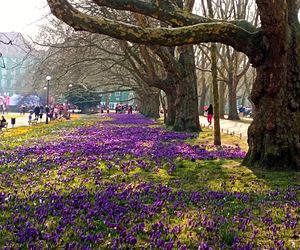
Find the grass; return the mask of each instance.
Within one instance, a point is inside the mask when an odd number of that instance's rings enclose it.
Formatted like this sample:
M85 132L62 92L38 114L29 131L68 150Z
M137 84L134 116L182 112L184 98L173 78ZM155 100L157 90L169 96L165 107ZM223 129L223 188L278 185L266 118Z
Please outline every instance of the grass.
M245 137L240 138L238 135L233 135L225 133L221 133L221 139L222 145L229 145L238 146L242 149L247 151L248 147L247 141ZM202 127L202 133L201 131L196 139L187 140L189 143L194 144L214 144L214 134L213 130L206 127ZM164 126L163 122L163 118L162 117L157 120L160 125L160 126ZM250 123L249 120L241 120L241 122ZM167 127L168 130L171 130L171 127Z
M241 139L241 138L237 136L224 133L221 134L221 139L222 145L226 145L237 146L244 150L246 150L248 149L248 145L246 139L244 138ZM213 131L210 129L206 128L202 128L203 132L200 132L197 138L190 140L188 140L189 143L194 144L214 144L214 138Z
M222 159L189 161L177 158L174 163L176 167L172 172L168 161L160 168L148 159L149 169L142 168L137 165L133 166L127 171L122 170L122 164L135 159L129 156L113 163L111 168L105 161L98 161L94 168L83 169L79 165L62 170L62 165L42 165L25 172L18 170L38 160L36 156L27 158L18 164L5 164L0 167L0 193L15 195L21 200L14 205L20 208L19 213L30 220L33 225L35 220L29 216L41 201L30 197L36 193L57 191L67 199L75 190L88 190L89 204L95 205L95 194L100 191L104 191L108 183L124 185L124 191L133 189L142 183L151 183L155 186L162 186L164 190L169 188L180 197L173 198L177 201L166 200L164 206L150 218L146 222L146 230L138 234L135 247L141 248L149 243L148 233L154 225L162 221L168 224L171 229L179 225L185 225L175 237L191 249L198 249L195 243L200 237L209 242L215 242L216 246L222 241L225 245L225 249L230 249L236 237L242 237L250 239L253 230L258 229L261 233L252 241L264 248L275 247L274 242L269 238L270 228L262 220L271 215L275 225L282 226L282 222L285 218L288 210L292 216L300 216L300 208L289 207L289 203L282 202L288 193L289 188L298 186L300 182L300 172L275 172L240 166L241 160L226 160ZM19 127L5 131L1 136L0 150L12 150L22 146L34 145L36 139L43 138L44 143L61 140L60 135L67 131L72 131L82 126L91 126L98 122L99 118L91 116L69 121L52 122L48 125L42 124L35 126ZM107 225L102 218L94 218L94 222L86 221L85 217L89 210L76 208L76 216L73 224L82 230L90 223L94 224L93 229L88 232L96 233L100 232L107 236L98 247L111 248L112 239L119 234L115 228ZM293 230L287 229L279 232L277 238L285 240L285 246L291 248L299 243L299 236L295 235ZM63 235L56 244L64 247L64 242L73 241L82 241L72 226L68 225ZM43 227L45 231L50 233L56 230L61 222L60 215L53 214L48 216ZM191 144L211 144L213 140L212 131L205 129L197 138L186 140ZM187 194L199 192L203 195L215 195L211 192L224 193L224 198L201 199L193 201L189 200ZM222 135L223 143L229 145L237 145L243 149L247 148L246 142L236 137L228 135ZM11 219L14 209L4 202L4 211L0 216L0 226L4 227ZM10 239L16 239L15 232L6 229L0 232L0 247L4 247ZM218 224L218 217L226 218L224 223L220 224L217 238L215 231L209 232L203 218ZM130 196L123 199L108 197L107 203L112 201L118 205L118 209L129 206ZM156 200L150 196L140 196L146 206L151 207ZM49 242L40 240L39 244L44 248L53 247ZM249 216L254 216L253 222L245 223L245 229L241 228L243 223ZM15 241L12 248L29 248L28 244L19 245ZM277 190L281 190L282 194L278 198L269 196ZM141 219L134 216L135 210L130 215L133 219L128 225ZM191 228L187 226L189 220L200 224ZM76 156L69 153L68 157L76 159ZM239 215L240 222L233 219ZM24 206L21 201L28 199ZM299 191L294 198L299 199ZM25 206L30 206L28 214ZM129 245L125 244L125 248L130 249ZM41 157L47 159L47 154ZM71 162L65 164L70 167ZM165 235L165 239L171 236ZM48 200L46 196L42 199Z
M55 132L81 126L87 122L86 120L78 119L81 117L78 115L73 115L72 122L66 121L67 120L60 121L58 120L51 122L47 125L43 123L38 123L33 126L24 126L12 128L5 130L1 133L0 149L11 149L21 145L31 140L52 134L56 135ZM10 115L14 117L11 113Z

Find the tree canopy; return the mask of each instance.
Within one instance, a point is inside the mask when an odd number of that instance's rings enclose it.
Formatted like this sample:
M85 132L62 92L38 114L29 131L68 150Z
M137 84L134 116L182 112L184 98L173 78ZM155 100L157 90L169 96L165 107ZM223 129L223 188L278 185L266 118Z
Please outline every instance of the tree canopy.
M178 6L170 1L147 2L135 0L129 1L120 0L116 1L91 1L100 6L104 6L120 10L125 10L141 14L155 18L166 23L173 27L147 27L147 28L111 19L101 16L96 16L85 13L74 7L66 0L48 0L51 11L54 15L78 31L85 31L104 34L118 39L125 40L137 43L151 45L176 46L188 44L195 44L207 42L220 42L231 46L237 50L247 54L253 64L257 64L262 58L263 50L262 46L258 46L262 38L262 34L261 30L256 28L250 23L244 20L223 21L205 17L201 17L180 9Z

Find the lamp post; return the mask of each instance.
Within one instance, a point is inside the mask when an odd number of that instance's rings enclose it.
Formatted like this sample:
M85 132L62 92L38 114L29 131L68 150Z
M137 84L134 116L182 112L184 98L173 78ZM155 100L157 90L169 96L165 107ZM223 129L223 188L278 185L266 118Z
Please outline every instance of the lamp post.
M49 107L49 85L51 78L51 76L47 76L46 78L47 82L47 93L46 106L47 104L46 110L47 108L46 115L46 124L48 124L48 114L50 110Z

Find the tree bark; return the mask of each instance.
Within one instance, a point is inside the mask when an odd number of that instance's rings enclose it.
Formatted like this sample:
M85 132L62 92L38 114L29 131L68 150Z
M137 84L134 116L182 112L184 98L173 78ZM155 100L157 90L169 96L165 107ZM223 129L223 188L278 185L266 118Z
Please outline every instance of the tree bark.
M230 49L227 45L227 55L229 72L228 73L228 83L227 81L228 87L228 105L229 107L228 120L240 120L239 113L238 115L237 108L237 96L236 98L237 92L237 85L236 68L234 64L237 59L235 56L236 52L230 53Z
M231 77L229 77L228 86L228 101L229 107L228 120L240 120L237 110L237 106L236 89L236 85L234 82L233 76Z
M182 46L179 61L183 69L182 78L177 79L176 84L176 101L175 99L176 116L173 129L176 131L185 131L198 132L201 130L200 126L198 110L197 82L195 66L194 53L193 47L189 45L190 46Z
M176 90L174 89L175 90L166 92L167 100L167 106L166 125L169 126L173 126L175 122L176 113L175 106L175 94Z
M163 111L164 123L165 125L167 120L166 111L166 97L165 93L161 90L159 95L160 101L160 117L161 115L161 111Z
M153 118L155 119L160 117L159 114L159 92L152 92L154 93L145 94L141 94L140 96L142 101L140 104L140 112L147 117Z
M222 119L226 118L224 117L225 113L226 97L226 83L222 82L220 82L219 85L219 91L220 97L219 95L220 103L220 118Z
M289 7L282 2L275 7L275 3L273 8L274 13L270 13L270 7L265 3L260 6L262 13L269 13L269 15L262 18L263 27L267 26L276 20L276 26L266 32L266 39L268 42L268 55L264 64L257 68L257 77L253 87L251 97L256 109L254 119L248 131L248 138L249 150L245 159L244 163L249 166L258 166L266 168L279 169L292 169L300 171L300 102L299 98L300 94L300 44L299 23L297 19L297 13L294 13L295 7L293 5L296 1L288 1Z
M206 100L207 94L209 87L209 83L208 85L206 81L205 72L203 71L199 73L201 74L201 76L199 80L201 88L200 98L199 105L199 115L204 115L204 107L206 104ZM201 68L204 69L206 65L206 61L203 57L201 61Z
M217 77L217 68L216 51L217 49L215 44L212 44L211 47L211 59L212 63L211 64L212 76L212 80L214 107L214 145L221 145L221 141L220 124L220 110L219 97L219 93Z
M214 145L221 145L220 121L220 115L219 94L218 84L217 59L217 48L216 44L212 43L210 50L211 54L211 64L212 80L214 108ZM207 0L208 9L210 18L211 17L213 17L212 1L211 0Z
M200 115L204 115L204 107L206 104L206 98L208 90L208 86L206 86L205 82L201 82L202 85L200 98L199 109L199 113Z
M163 63L164 68L166 72L166 76L164 80L157 83L156 86L162 89L167 94L168 104L170 107L170 112L168 116L168 123L173 125L173 129L177 131L200 131L200 129L198 110L193 110L198 104L196 70L194 55L193 46L183 46L177 47L179 58L175 57L175 48L168 48L160 46L161 47L154 47L153 51L159 56ZM175 110L174 114L173 106Z

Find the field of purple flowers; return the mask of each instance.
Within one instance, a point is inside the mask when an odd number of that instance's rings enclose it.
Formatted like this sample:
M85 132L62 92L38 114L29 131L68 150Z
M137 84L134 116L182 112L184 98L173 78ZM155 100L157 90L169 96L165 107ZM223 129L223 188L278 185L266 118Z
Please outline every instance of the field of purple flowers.
M41 136L23 141L21 136L10 141L22 141L22 145L7 146L0 151L0 248L6 249L181 249L300 249L300 196L299 173L266 173L248 169L238 165L246 153L238 147L224 146L220 148L209 145L193 145L186 143L186 139L194 140L199 135L170 132L148 119L140 115L113 114L86 120L84 123L63 126Z

